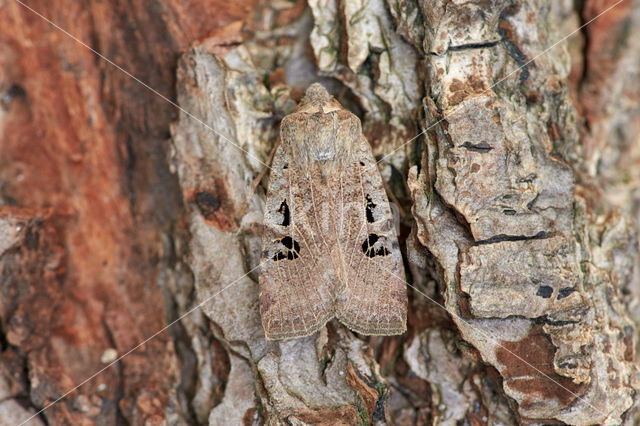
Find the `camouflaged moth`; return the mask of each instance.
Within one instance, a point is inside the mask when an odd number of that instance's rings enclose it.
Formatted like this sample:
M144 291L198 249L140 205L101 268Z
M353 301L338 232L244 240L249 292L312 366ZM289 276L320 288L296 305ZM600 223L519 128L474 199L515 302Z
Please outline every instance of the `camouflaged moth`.
M321 85L315 83L307 91L296 112L284 117L281 124L281 143L275 152L269 182L264 217L260 279L260 308L265 335L270 339L284 339L306 336L318 330L334 317L351 329L364 335L390 335L403 333L406 329L407 301L403 264L390 208L379 171L369 145L362 134L360 120L331 97Z

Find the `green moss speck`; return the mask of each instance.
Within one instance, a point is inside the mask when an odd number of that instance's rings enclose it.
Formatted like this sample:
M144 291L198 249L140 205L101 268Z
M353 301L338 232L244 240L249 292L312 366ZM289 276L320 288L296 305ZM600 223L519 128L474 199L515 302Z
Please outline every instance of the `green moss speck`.
M431 203L432 199L432 192L430 191L425 187L424 193L427 201L427 203Z
M363 426L368 424L368 416L366 411L362 405L359 405L358 408L359 415L361 420L361 423Z
M580 268L582 273L585 274L587 270L586 263L589 263L586 261L582 261L580 264Z
M628 171L624 171L621 177L621 183L627 185L631 183L632 182L632 178L630 172Z

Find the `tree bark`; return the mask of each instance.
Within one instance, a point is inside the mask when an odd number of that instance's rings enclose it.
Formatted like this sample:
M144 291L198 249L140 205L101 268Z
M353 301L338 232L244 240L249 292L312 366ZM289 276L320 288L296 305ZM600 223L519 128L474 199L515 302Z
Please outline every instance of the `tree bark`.
M123 68L117 69L19 3L9 0L0 5L0 130L0 424L18 424L45 407L29 424L432 424L638 424L637 324L640 319L637 236L640 111L640 1L625 0L582 29L577 29L615 3L600 0L548 2L543 0L474 2L379 0L128 2L31 2L27 5ZM287 341L266 341L258 309L258 269L268 164L283 116L293 111L305 88L319 81L360 118L391 198L400 212L400 240L408 272L409 314L407 334L393 337L361 337L334 321L313 336Z

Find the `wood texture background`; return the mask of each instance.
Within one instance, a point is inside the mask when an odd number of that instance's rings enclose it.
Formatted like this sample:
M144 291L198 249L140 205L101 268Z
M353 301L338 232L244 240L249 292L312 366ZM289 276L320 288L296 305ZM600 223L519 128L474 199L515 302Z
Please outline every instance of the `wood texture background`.
M215 138L198 123L13 0L0 2L0 424L18 424L184 313L255 264L262 187L252 196L251 183L261 167L228 146L193 156L193 141ZM506 396L502 382L520 365L517 359L503 359L498 369L448 314L411 290L409 330L403 337L361 339L333 323L317 338L277 345L263 341L253 323L257 309L247 294L257 293L255 272L241 286L157 336L35 418L31 424L297 424L344 424L388 422L399 424L512 424L532 422L530 404L543 399L532 386L520 397ZM27 4L174 102L225 132L266 161L283 114L292 109L306 85L318 79L328 85L347 107L364 118L364 131L379 158L426 127L423 92L437 90L450 101L460 88L441 86L427 75L436 68L429 54L419 50L425 32L407 18L417 4L407 1L372 2L372 9L384 15L379 28L394 28L384 43L400 47L397 80L382 81L376 70L384 64L384 49L344 28L325 36L335 42L335 56L318 57L309 45L310 32L334 2L301 2L219 1L34 1ZM559 47L569 52L568 92L559 92L558 105L571 101L577 117L570 138L559 123L545 123L550 139L576 142L560 156L576 176L576 194L587 204L586 234L604 234L603 223L614 223L627 240L608 245L626 261L614 264L606 278L616 290L611 296L632 322L625 331L617 359L636 362L637 323L640 319L640 288L634 268L637 246L633 232L640 204L640 43L640 2L627 0ZM407 149L382 165L389 192L403 211L402 240L418 244L409 234L413 225L411 193L404 183L412 165L422 162L421 153ZM577 6L568 1L554 2L547 36L554 40L570 32L613 3L605 0L588 0ZM413 284L445 304L444 267L435 263L433 253L423 260L410 261ZM558 410L548 408L540 422L572 421L560 411L574 400L564 393ZM637 423L637 395L629 405L606 421ZM638 369L619 367L619 382L638 391ZM412 83L415 91L402 100L383 88ZM531 72L554 88L554 76L543 66ZM360 2L339 1L338 15L353 13ZM618 409L618 393L593 402ZM269 113L259 117L243 114L259 110L269 97ZM426 21L440 6L421 5ZM522 1L512 7L535 7L546 2ZM574 423L594 415L584 406ZM567 386L580 395L584 387L567 379ZM198 91L219 80L219 91ZM539 49L534 38L521 50ZM535 103L539 93L531 92L526 100ZM231 254L215 258L225 246ZM241 180L228 178L241 170ZM514 344L510 350L531 350ZM518 47L517 36L508 41Z

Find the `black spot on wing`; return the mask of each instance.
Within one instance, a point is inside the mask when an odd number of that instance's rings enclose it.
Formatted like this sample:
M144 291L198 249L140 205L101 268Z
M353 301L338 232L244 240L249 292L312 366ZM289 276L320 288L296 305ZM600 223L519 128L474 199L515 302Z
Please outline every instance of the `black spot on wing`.
M290 237L288 236L281 239L281 243L288 249L292 249L293 247L293 239Z
M366 214L367 222L372 223L376 220L374 220L373 210L377 205L373 202L369 194L367 194L365 198L366 198Z
M281 243L288 249L291 250L298 252L300 251L300 247L298 242L292 239L292 238L288 236L281 239Z
M386 256L390 254L386 247L382 246L380 248L376 249L375 254L377 256Z
M281 225L286 227L290 225L290 211L287 203L284 199L277 212L283 215L283 221Z
M284 246L284 250L280 250L274 255L272 259L276 261L287 259L288 260L293 260L299 258L300 252L300 247L299 243L289 236L286 236L278 241Z
M273 260L277 261L282 260L287 258L287 254L281 251L282 252L278 252L275 256L274 254Z
M385 256L390 254L389 250L382 244L382 241L378 235L370 233L362 244L362 250L364 254L368 257L372 258L378 256ZM376 244L380 241L380 242L376 248Z
M368 235L366 242L367 245L372 247L379 239L379 236L375 234L372 233Z

